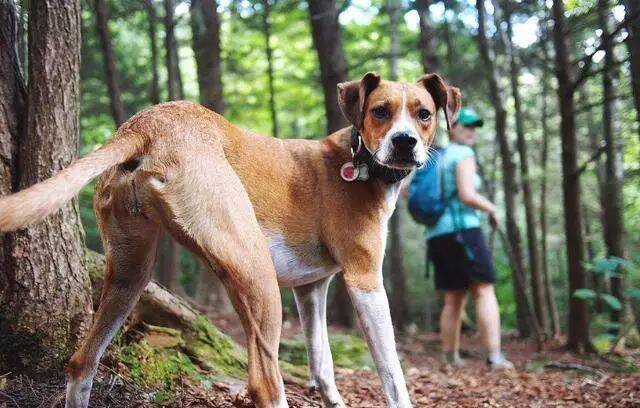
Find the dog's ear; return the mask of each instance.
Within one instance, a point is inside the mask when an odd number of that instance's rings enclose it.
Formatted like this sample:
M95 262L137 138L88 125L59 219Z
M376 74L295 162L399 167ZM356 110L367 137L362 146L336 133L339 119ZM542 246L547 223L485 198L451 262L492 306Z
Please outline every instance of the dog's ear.
M433 73L429 74L426 74L419 78L417 83L425 87L432 96L438 108L444 109L447 126L447 129L450 129L451 125L457 120L458 114L461 107L461 93L459 89L452 86L448 86L438 74Z
M361 129L363 125L365 104L367 96L380 84L380 76L373 72L368 72L361 80L346 82L338 84L338 101L340 108L344 115L357 129Z

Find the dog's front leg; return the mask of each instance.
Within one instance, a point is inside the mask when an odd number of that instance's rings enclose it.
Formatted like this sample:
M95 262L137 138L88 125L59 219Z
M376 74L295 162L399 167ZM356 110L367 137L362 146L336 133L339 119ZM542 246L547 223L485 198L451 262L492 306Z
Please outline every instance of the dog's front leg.
M383 286L380 282L374 289L360 289L356 286L348 284L348 291L357 313L366 339L380 377L388 407L393 408L407 408L412 406L409 397L404 377L397 353L390 311L387 296Z
M330 278L326 278L319 281L306 285L294 288L294 294L302 326L304 331L310 370L310 387L319 389L325 407L332 408L344 408L345 406L335 383L333 362L329 343L326 319L326 304L327 294Z

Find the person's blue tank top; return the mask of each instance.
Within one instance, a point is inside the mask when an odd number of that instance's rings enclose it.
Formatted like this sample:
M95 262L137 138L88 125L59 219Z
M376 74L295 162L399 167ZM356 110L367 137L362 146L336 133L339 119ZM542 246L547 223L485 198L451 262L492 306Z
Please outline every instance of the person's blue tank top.
M427 239L465 229L479 227L480 225L480 217L478 211L463 204L459 199L457 194L456 175L456 166L462 159L475 156L473 149L468 146L454 143L450 143L444 150L440 163L440 168L443 172L441 180L442 180L443 197L452 197L449 201L449 205L435 226L427 228L426 233ZM475 188L479 189L481 185L481 180L476 173L474 181Z

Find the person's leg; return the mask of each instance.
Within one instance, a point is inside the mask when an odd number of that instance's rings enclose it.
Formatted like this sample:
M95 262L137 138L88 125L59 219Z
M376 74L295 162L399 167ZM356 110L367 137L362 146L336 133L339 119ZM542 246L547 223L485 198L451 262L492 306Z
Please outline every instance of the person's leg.
M460 335L462 314L464 307L466 296L466 290L446 290L444 293L444 305L440 319L440 331L443 353L447 362L458 364L462 362L459 356Z
M471 287L476 309L476 318L482 342L487 349L489 362L492 367L497 368L511 368L513 365L504 356L501 351L500 324L500 318L497 299L495 295L494 285L490 283L474 283Z

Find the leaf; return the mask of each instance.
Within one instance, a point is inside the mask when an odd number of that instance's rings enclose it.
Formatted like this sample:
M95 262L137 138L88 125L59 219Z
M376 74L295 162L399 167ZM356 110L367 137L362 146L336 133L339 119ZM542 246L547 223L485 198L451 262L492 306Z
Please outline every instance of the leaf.
M640 300L640 288L628 288L623 292L623 296L624 296L627 298Z
M593 290L586 288L582 288L574 291L573 296L575 298L581 299L584 300L589 300L594 299L596 298L596 294Z
M611 309L616 310L621 310L622 308L622 304L619 299L611 295L607 294L600 294L600 297Z

